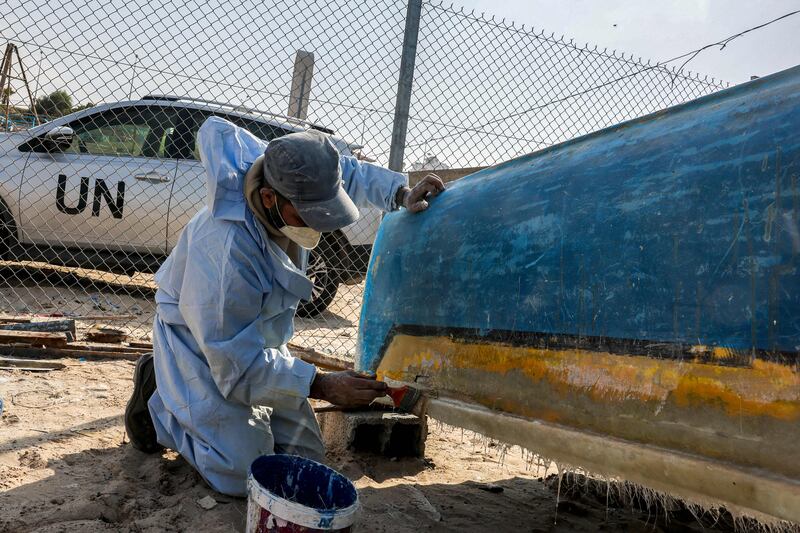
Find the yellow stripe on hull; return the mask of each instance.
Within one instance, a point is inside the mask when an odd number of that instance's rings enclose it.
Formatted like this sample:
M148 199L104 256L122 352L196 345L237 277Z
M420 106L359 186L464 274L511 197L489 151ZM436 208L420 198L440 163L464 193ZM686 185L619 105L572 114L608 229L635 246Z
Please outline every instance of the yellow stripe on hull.
M718 350L710 363L694 358L681 359L622 355L579 349L545 349L471 340L457 340L444 336L420 336L397 334L391 340L377 370L379 377L417 384L435 391L440 395L526 419L550 422L575 429L722 461L744 468L755 468L796 481L800 480L800 461L795 461L796 445L800 440L800 375L795 368L778 363L756 359L748 366L727 366L725 352ZM697 353L704 352L704 347L697 347Z

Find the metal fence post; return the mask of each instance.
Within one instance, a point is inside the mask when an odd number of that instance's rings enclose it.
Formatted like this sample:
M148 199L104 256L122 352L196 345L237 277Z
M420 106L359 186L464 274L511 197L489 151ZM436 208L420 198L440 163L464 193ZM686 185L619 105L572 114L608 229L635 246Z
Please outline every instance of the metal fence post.
M296 53L292 80L290 89L289 106L287 114L291 117L295 117L304 120L307 118L307 113L312 83L314 68L314 53L302 50L298 50Z
M402 171L407 130L410 102L412 90L419 25L421 13L422 0L409 0L407 12L402 53L393 127L391 139L389 162L388 167L396 171Z

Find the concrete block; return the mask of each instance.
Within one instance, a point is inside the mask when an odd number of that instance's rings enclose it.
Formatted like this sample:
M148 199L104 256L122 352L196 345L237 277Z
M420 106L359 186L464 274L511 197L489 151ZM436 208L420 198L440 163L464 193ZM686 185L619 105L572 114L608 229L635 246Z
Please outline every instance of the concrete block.
M328 412L318 413L317 417L322 431L323 440L329 452L338 453L349 451L373 453L389 457L423 457L427 435L427 421L415 415L376 410L366 410L364 411Z

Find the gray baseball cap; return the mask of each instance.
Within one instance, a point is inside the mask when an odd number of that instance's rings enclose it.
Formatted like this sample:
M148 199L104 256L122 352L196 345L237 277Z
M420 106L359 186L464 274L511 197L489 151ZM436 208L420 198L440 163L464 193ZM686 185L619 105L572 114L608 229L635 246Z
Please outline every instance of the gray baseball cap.
M350 225L359 218L359 211L344 189L339 159L341 155L326 135L319 131L310 130L287 135L270 141L265 151L263 167L266 183L291 202L304 222L311 228L320 232L329 232Z

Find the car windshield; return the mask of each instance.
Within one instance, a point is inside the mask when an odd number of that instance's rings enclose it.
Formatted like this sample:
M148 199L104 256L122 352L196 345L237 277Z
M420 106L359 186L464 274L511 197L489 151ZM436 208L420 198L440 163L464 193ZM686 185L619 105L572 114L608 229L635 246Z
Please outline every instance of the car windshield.
M167 141L175 130L176 115L168 109L137 107L125 107L107 110L72 122L68 126L74 130L74 138L72 144L63 151L69 153L99 155L145 157L158 158L166 157Z

